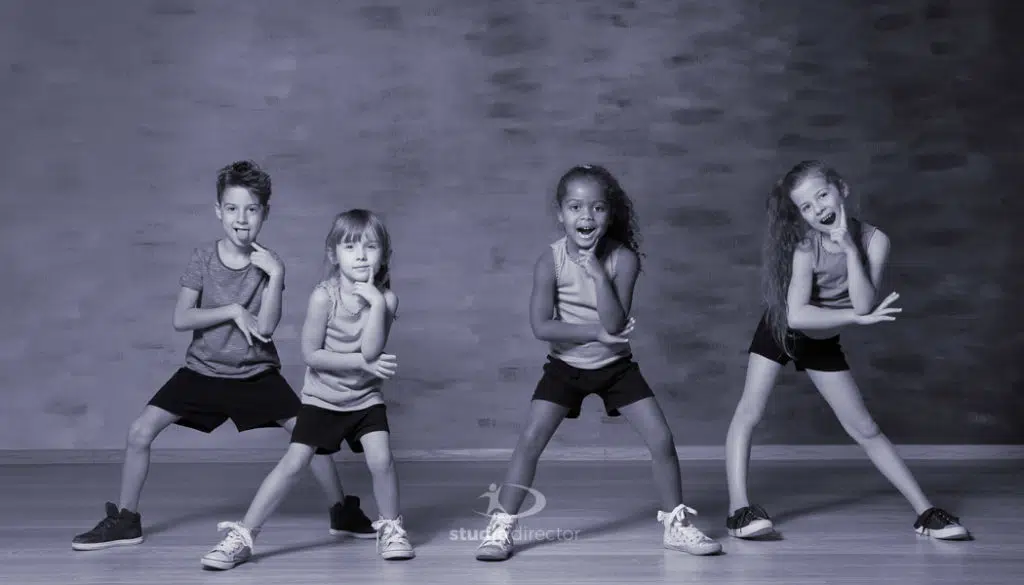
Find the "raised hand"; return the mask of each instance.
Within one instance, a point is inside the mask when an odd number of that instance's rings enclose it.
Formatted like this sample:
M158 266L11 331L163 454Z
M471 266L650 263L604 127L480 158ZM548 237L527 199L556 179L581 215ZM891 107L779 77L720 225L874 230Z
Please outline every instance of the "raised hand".
M250 312L240 305L235 305L235 314L232 320L240 330L250 346L253 346L253 338L266 343L270 343L270 338L265 337L259 332L258 321Z
M595 281L601 278L607 278L607 273L603 265L597 260L595 248L587 250L581 250L579 254L579 263L584 270L588 277Z
M834 242L840 245L843 250L848 250L853 249L855 245L848 231L847 220L845 209L845 205L841 204L839 212L839 216L836 221L836 227L830 231L830 239Z
M366 363L363 367L364 371L372 375L384 380L391 378L395 373L397 369L397 359L395 355L387 354L382 353L377 359Z
M635 323L635 319L631 317L627 320L625 327L622 330L615 334L610 334L602 328L600 330L597 337L597 341L607 344L624 343L628 343L628 337L633 331Z
M369 272L369 277L368 282L355 282L352 288L353 293L364 300L371 305L375 305L383 302L383 295L375 284L376 268L371 266Z
M856 323L860 325L868 325L883 322L888 322L896 320L894 314L902 312L901 308L889 306L899 298L899 293L893 292L874 309L870 314L857 316Z
M254 242L251 245L254 251L250 255L250 262L269 276L282 276L284 271L284 265L276 255L271 251Z

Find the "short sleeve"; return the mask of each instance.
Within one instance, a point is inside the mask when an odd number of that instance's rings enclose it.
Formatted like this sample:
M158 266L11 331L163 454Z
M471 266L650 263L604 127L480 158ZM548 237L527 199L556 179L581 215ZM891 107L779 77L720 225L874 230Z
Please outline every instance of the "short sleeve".
M181 286L198 291L202 291L203 287L203 275L205 262L199 249L194 249L187 267L181 276L179 281Z

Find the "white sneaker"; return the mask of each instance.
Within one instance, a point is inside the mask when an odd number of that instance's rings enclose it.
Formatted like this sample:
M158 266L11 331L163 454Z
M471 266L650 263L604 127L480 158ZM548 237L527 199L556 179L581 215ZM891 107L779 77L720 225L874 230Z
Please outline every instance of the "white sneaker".
M239 523L231 522L220 522L218 526L218 531L228 531L228 533L219 544L201 559L202 566L222 570L229 570L245 562L251 558L254 544L252 535L249 529Z
M381 516L372 526L377 532L377 549L384 560L407 560L415 557L415 552L408 538L407 533L403 527L403 520L401 516L395 519L385 519Z
M503 512L496 512L491 517L483 541L477 548L476 559L482 561L506 561L512 554L514 545L512 535L516 522L516 517Z
M659 511L656 519L664 525L664 533L663 540L665 548L700 556L716 554L722 551L721 544L707 536L691 523L686 514L697 516L696 511L680 503L670 514Z

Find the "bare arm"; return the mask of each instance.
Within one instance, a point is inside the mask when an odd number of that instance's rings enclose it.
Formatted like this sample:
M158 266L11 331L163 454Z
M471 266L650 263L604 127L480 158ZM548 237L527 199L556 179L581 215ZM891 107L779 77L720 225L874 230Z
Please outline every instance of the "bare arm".
M549 251L539 257L534 268L533 285L530 302L530 315L531 327L536 338L543 341L552 342L586 343L596 341L602 325L592 325L571 324L553 319L555 297L557 292L556 287L554 260Z
M205 329L235 320L239 310L244 310L240 305L234 304L208 309L197 307L201 292L188 287L181 287L178 296L172 319L172 325L176 331L184 331Z
M877 230L870 240L866 253L867 257L867 268L862 260L860 253L856 248L847 251L847 262L849 295L856 315L866 315L872 312L876 306L877 295L888 260L890 248L890 240L881 230Z
M612 253L618 254L616 274L614 279L607 278L603 269L595 281L597 296L597 308L601 323L606 332L613 335L623 330L630 312L633 293L638 275L638 264L636 255L630 250L624 247L620 247Z
M361 352L344 354L323 349L331 302L327 292L320 288L315 288L310 298L301 335L301 345L302 355L306 365L313 369L337 373L354 370L361 370L367 365Z
M276 273L271 275L262 293L261 306L257 319L259 334L270 339L280 321L282 314L282 301L284 285L283 274Z
M811 295L813 278L813 256L809 248L801 246L794 252L791 281L789 286L787 299L788 309L788 322L790 328L800 330L811 330L830 329L855 324L857 315L852 309L828 309L813 306L809 304Z
M361 337L361 353L366 363L371 363L379 357L383 351L398 304L397 294L390 290L385 290L382 295L383 302L379 302L371 304L366 324Z

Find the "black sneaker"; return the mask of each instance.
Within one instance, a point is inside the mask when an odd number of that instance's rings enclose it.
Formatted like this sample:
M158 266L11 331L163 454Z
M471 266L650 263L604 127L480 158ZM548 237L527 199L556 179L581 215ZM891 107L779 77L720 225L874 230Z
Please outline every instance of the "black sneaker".
M371 521L360 508L360 499L356 496L346 495L343 503L336 503L330 510L330 535L341 535L364 539L373 539L377 538L377 532L373 527Z
M141 527L141 517L139 513L131 512L126 509L119 510L115 504L107 502L105 507L107 516L88 532L75 536L72 543L72 549L82 551L88 551L104 549L117 546L135 545L143 542L144 538Z
M915 530L918 534L944 540L961 540L969 538L969 531L961 525L959 519L940 508L932 507L920 515L914 523Z
M726 519L726 526L730 535L739 538L752 538L767 535L774 531L773 523L765 510L758 504L741 508Z

